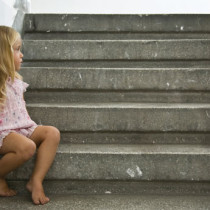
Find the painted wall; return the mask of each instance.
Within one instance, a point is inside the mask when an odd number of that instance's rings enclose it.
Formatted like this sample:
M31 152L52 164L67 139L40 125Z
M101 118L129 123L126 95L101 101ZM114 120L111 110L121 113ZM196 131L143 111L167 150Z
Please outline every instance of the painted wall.
M107 14L175 14L187 14L191 13L204 14L210 14L210 0L146 0L59 0L61 1L53 0L44 0L44 7L43 4L43 0L0 0L0 25L5 25L12 26L14 22L16 16L19 11L19 19L22 19L24 12L41 13L84 13Z
M0 25L4 25L9 26L14 28L19 32L21 33L22 31L24 15L26 12L30 12L30 6L31 0L0 0Z
M14 4L14 0L0 0L0 25L3 25L12 26L13 23L16 15L17 11L13 6Z
M167 14L165 13L171 14L175 13L180 14L185 14L194 13L201 14L203 13L210 14L210 0L58 0L60 1L54 0L44 0L44 7L43 4L43 0L31 0L31 12L34 13L93 13L98 14L102 13L109 14L124 14L128 13L131 14Z

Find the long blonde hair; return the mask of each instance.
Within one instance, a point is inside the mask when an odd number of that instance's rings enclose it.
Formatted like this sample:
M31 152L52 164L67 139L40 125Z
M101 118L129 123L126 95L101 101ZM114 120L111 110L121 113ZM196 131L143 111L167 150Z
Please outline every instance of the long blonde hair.
M20 37L20 34L12 28L10 27L4 26L0 26L0 109L4 103L4 102L6 98L6 83L9 78L11 78L12 82L14 82L14 79L17 78L21 79L21 76L16 72L14 62L13 48L12 48L17 39Z

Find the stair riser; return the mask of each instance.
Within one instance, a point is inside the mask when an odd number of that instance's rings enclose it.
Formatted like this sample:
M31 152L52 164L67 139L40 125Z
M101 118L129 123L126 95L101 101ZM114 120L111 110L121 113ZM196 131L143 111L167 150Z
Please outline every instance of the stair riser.
M56 179L65 180L63 179L90 180L140 180L181 181L210 181L209 172L210 174L210 165L209 167L210 156L204 154L200 155L172 154L152 154L122 154L108 154L99 154L85 153L83 152L74 154L76 153L58 153L54 162L46 178L55 180ZM7 178L15 180L22 179L28 179L31 173L33 166L33 161L30 161L21 168L16 171L11 173Z
M22 65L22 66L27 67L41 67L39 68L48 67L56 67L58 68L62 67L67 68L175 68L210 68L210 61L208 60L185 61L175 60L168 60L170 61L164 60L158 61L150 60L146 61L132 60L100 60L64 60L66 61L48 60L50 61L44 60L40 61L34 60L26 61L24 57L24 61Z
M210 134L208 133L175 133L161 133L157 133L127 132L72 132L61 132L61 143L82 144L134 144L138 145L139 144L193 144L206 145L206 146L210 145Z
M119 181L113 180L115 181L107 180L102 181L92 180L94 181L88 180L83 181L81 180L59 180L61 181L53 180L44 180L44 187L46 194L55 194L60 195L58 194L73 195L101 195L105 194L108 195L123 194L128 195L141 194L145 195L149 194L168 195L179 195L177 196L184 195L210 195L210 184L207 182L200 183L194 182L190 183L178 182L156 182L148 181L150 182L142 181ZM12 189L16 189L18 193L25 194L29 192L26 190L25 186L27 182L25 181L9 181L9 185L10 185Z
M104 91L73 91L69 90L67 93L67 90L61 91L53 90L49 91L45 90L37 91L33 90L25 93L24 97L25 97L27 103L56 103L60 104L65 103L98 103L121 102L130 102L153 103L210 103L210 92L170 92L172 91L166 92L157 92L143 91L145 92L139 91L118 91L114 92Z
M209 15L100 15L96 15L58 14L50 14L46 15L42 14L35 15L31 14L26 14L24 23L25 31L35 32L41 31L45 31L49 32L53 31L60 32L65 32L98 31L102 32L106 31L117 32L123 31L130 32L195 32L210 32L210 27L209 25L210 19Z
M159 40L170 39L210 39L210 34L192 33L164 33L166 34L160 33L143 33L137 32L139 33L125 32L111 33L103 32L105 33L95 32L91 33L85 32L72 33L66 32L67 33L51 32L44 32L40 33L28 33L24 34L24 40L154 40L161 39Z
M158 108L156 107L146 108L146 104L144 108L140 107L138 108L134 106L126 107L120 107L120 105L99 107L95 106L73 106L75 107L64 106L52 107L36 105L29 105L28 108L30 115L37 123L54 125L62 131L126 131L151 131L162 131L166 132L173 131L200 132L210 131L210 109L206 107L200 108L195 106L190 108L186 107L168 108Z
M25 53L25 59L28 60L172 60L210 60L210 40L168 40L156 41L158 40L150 41L136 41L72 41L41 41L29 41L25 40L23 44L23 53Z

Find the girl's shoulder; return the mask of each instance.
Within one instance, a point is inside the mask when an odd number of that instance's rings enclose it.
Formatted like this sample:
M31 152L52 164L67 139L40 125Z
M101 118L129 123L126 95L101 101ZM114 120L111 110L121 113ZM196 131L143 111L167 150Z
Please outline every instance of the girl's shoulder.
M7 82L7 85L11 87L16 90L20 90L21 92L25 92L27 88L27 87L30 85L25 82L17 78L14 79L14 83L11 79L10 77Z

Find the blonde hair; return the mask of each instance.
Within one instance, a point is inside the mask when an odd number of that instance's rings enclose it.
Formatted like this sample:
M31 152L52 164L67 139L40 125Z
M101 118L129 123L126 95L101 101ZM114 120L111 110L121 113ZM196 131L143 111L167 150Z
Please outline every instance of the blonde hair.
M11 78L12 82L14 82L14 79L17 78L21 79L21 76L16 72L14 63L13 46L19 37L20 39L20 34L12 28L10 27L4 26L0 26L0 107L2 107L6 98L6 83L9 78Z

